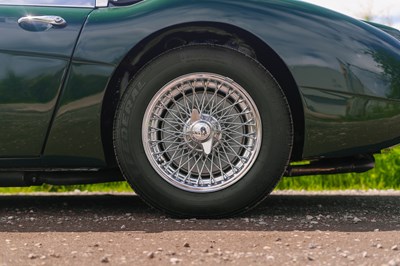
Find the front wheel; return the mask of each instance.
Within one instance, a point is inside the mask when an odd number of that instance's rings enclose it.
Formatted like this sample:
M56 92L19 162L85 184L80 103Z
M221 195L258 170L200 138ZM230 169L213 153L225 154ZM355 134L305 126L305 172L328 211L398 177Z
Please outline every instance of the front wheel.
M202 45L184 47L172 50L158 57L142 69L131 82L123 96L117 112L114 131L116 155L122 171L133 188L146 202L173 215L201 217L219 217L237 214L253 206L260 201L273 189L285 170L291 153L293 131L289 106L281 89L269 72L253 59L237 51L225 47Z

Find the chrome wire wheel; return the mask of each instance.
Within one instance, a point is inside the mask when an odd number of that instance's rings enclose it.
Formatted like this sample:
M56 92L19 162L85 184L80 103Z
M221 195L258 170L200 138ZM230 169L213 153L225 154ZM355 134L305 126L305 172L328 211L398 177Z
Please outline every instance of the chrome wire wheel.
M117 107L113 132L115 152L118 164L128 183L143 200L156 208L178 217L219 218L238 214L250 209L260 202L273 190L285 171L290 160L294 131L290 109L284 93L272 74L256 60L240 52L229 47L207 44L198 44L179 47L165 52L154 59L136 73L125 90Z
M142 140L146 155L152 166L162 178L174 186L189 192L205 193L218 191L226 188L241 180L250 169L256 160L259 152L262 140L262 130L260 114L253 100L243 87L230 79L220 75L211 73L192 73L180 77L172 81L161 88L151 101L145 112L142 127Z

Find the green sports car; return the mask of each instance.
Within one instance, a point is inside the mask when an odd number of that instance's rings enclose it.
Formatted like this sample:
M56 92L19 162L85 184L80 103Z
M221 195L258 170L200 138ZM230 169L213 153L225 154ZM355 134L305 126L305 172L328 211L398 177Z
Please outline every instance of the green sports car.
M176 216L203 217L220 217L238 214L254 206L268 195L282 176L290 176L367 171L374 166L373 154L400 142L400 32L392 28L354 19L332 11L299 1L279 0L4 0L0 1L0 186L30 186L44 184L72 184L105 182L126 179L135 191L149 204ZM306 164L291 164L305 160L311 162Z

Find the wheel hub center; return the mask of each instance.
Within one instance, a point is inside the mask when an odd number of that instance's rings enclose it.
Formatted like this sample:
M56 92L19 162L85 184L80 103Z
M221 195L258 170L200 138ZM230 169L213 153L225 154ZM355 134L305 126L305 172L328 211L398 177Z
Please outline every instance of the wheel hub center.
M213 147L219 146L218 142L222 137L221 131L221 127L218 121L212 116L206 114L202 114L197 121L193 122L189 119L186 123L183 130L185 140L188 146L199 151L204 151L201 145L213 139L214 141Z
M212 127L210 123L206 121L197 121L190 126L190 130L189 130L191 138L195 141L198 142L204 142L208 140L212 137L213 133Z

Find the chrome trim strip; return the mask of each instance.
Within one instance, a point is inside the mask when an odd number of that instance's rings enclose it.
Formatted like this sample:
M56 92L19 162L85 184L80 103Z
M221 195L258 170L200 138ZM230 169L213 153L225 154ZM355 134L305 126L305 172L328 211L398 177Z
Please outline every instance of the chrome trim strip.
M108 2L110 1L106 0L96 0L96 7L108 7Z
M108 5L108 0L75 0L71 1L59 0L0 0L0 6L4 5L17 6L35 6L58 7L67 7L86 8L103 7L107 7Z
M94 8L94 6L90 5L64 5L46 4L23 4L9 3L11 4L5 3L0 3L0 6L21 6L44 7L57 7L74 8Z

